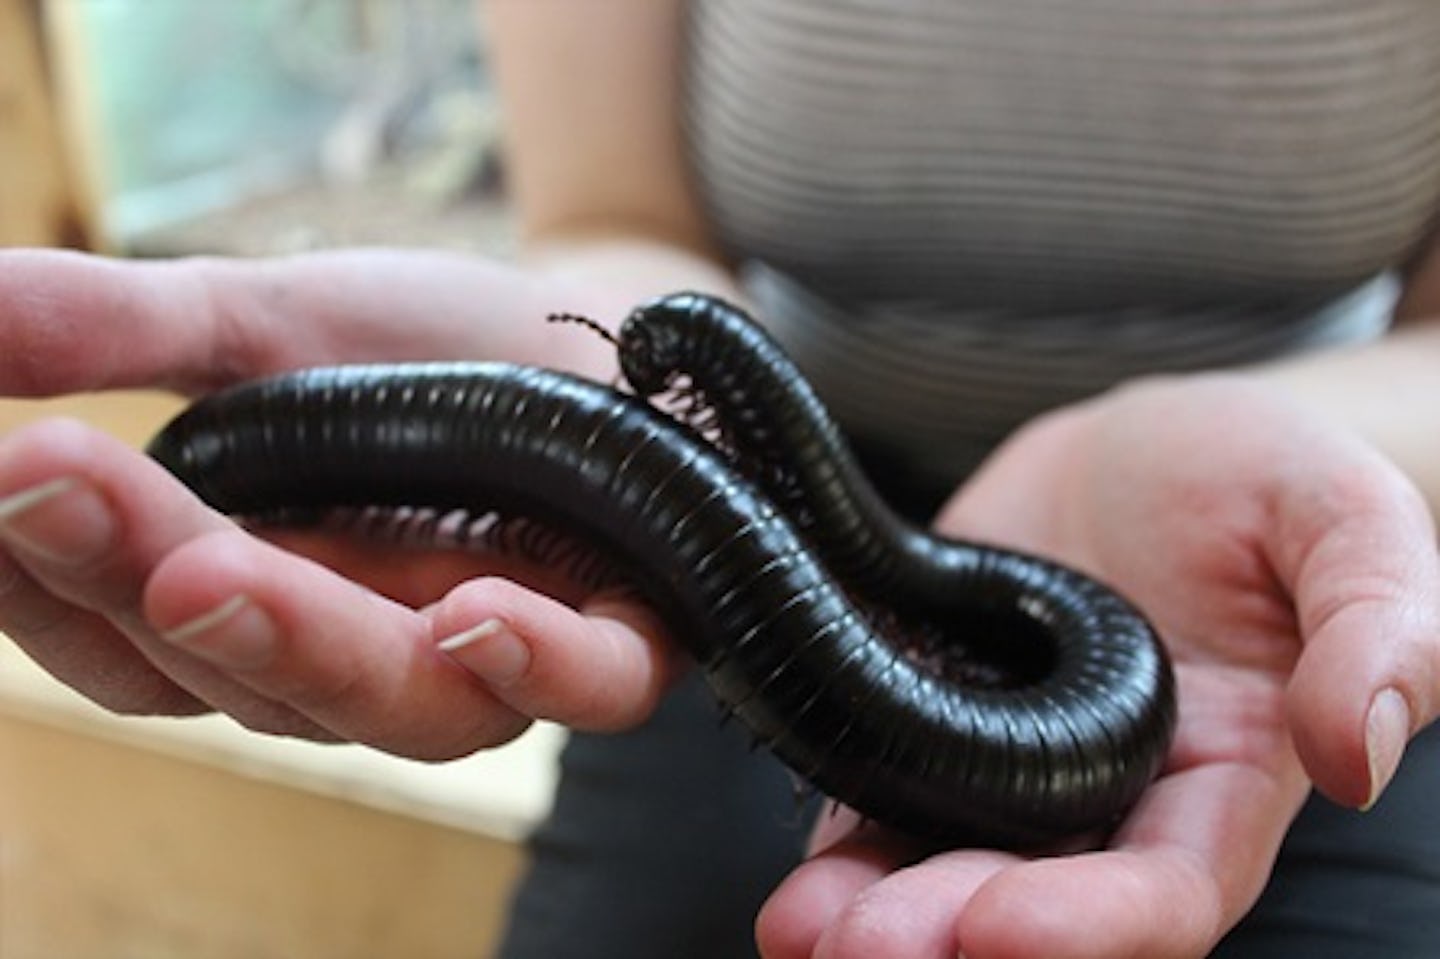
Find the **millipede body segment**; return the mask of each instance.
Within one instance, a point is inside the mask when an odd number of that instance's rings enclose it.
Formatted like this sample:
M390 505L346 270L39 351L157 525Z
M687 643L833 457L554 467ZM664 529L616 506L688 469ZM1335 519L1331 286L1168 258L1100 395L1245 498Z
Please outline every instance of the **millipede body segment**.
M1020 553L932 535L897 518L871 490L818 399L777 345L739 309L701 294L675 294L637 308L618 334L621 367L635 395L545 369L490 363L395 364L311 369L242 384L199 401L152 440L149 452L216 508L243 516L384 505L524 516L582 537L614 559L701 667L721 703L788 766L828 795L887 825L952 843L1026 847L1114 825L1162 768L1176 722L1175 685L1164 649L1137 610L1108 588L1067 567ZM705 432L654 407L645 397L682 392Z

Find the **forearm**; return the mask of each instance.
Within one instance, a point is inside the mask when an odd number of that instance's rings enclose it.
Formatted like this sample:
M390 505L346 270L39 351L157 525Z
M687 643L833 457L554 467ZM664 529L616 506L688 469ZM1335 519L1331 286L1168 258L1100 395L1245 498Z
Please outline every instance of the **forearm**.
M678 0L616 0L603 4L574 4L558 0L493 0L481 4L492 70L505 119L507 177L523 243L522 262L536 270L562 300L553 308L590 311L598 320L614 323L647 298L682 289L696 289L736 299L738 291L695 190L681 123L684 4Z

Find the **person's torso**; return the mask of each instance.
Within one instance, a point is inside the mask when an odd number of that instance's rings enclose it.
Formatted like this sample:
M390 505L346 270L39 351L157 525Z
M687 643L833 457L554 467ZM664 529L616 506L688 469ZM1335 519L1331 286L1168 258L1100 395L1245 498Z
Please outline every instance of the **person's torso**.
M1400 263L1427 237L1440 195L1440 4L1425 0L701 0L690 5L688 124L700 190L724 244L757 269L756 297L764 313L851 427L928 450L949 442L959 468L1027 415L1142 371L1223 365L1365 335L1383 310L1319 309Z

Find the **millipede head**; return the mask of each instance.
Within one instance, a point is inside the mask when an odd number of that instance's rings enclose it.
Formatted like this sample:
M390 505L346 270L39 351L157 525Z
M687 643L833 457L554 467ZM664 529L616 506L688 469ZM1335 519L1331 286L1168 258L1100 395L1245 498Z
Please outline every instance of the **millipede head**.
M689 310L679 310L676 305L686 295L676 294L654 300L633 310L622 325L619 334L619 355L622 372L633 390L640 396L652 396L673 388L678 376L685 372L686 358L700 331L698 325L690 321Z

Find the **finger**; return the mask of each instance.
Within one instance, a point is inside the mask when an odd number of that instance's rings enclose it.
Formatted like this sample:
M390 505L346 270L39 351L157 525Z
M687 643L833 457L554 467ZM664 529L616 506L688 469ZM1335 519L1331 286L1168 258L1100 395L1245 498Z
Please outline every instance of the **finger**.
M530 720L501 703L474 676L438 649L429 619L319 566L232 529L194 539L177 549L156 567L145 594L145 612L171 646L202 660L266 699L285 705L342 739L363 742L393 753L431 760L452 759L511 739L524 730Z
M144 581L154 563L178 543L201 533L231 527L231 522L209 510L161 467L110 436L73 420L49 420L36 423L0 440L0 539L29 576L56 596L122 624L140 625L138 605Z
M1007 870L979 888L958 923L959 950L965 956L1003 955L1023 959L1107 959L1114 956L1144 956L1148 959L1190 959L1207 954L1220 934L1220 912L1210 885L1198 864L1179 855L1161 854L1147 858L1135 853L1108 851L1060 860L1041 860Z
M53 673L100 702L127 712L195 712L200 701L231 715L249 727L277 733L333 740L334 735L284 706L259 696L216 669L158 641L140 606L146 581L158 563L180 544L215 531L234 530L233 523L209 510L162 468L111 437L71 420L39 422L0 441L0 538L22 572L14 613L26 650ZM101 667L118 670L107 676Z
M248 365L244 345L235 335L202 261L126 262L55 250L17 250L0 253L0 342L7 344L0 356L0 393L35 396L183 380L213 380L217 366L234 369Z
M965 851L935 857L921 864L896 871L853 898L823 932L814 949L815 959L860 959L877 956L903 956L918 959L953 959L961 953L956 921L979 886L1014 860L1004 854L986 851Z
M487 577L499 577L573 606L582 605L596 590L558 566L500 548L492 548L481 542L459 542L421 532L416 539L400 541L383 531L376 535L340 524L329 528L324 523L314 528L286 528L261 525L252 532L290 552L303 555L352 580L362 582L378 592L411 607L427 607L465 581Z
M180 686L145 658L121 632L104 618L59 599L39 585L5 553L0 550L0 630L40 666L58 680L103 708L124 715L193 715L209 711L209 706Z
M499 578L487 577L460 585L432 610L437 634L448 637L441 645L448 654L486 682L492 691L517 712L587 730L610 731L631 727L649 715L678 669L679 661L655 615L633 601L601 596L590 600L577 609Z
M757 919L756 936L766 959L895 955L920 958L940 956L952 959L956 952L954 919L977 884L1013 858L1003 854L987 852L956 853L930 860L921 867L903 868L916 859L914 842L871 824L857 827L857 820L843 810L836 821L849 821L852 831L800 866L773 892Z
M832 854L818 856L800 865L770 895L756 919L756 940L765 959L810 959L826 929L834 923L847 906L867 889L881 881L897 865L877 851L872 855L845 855L836 849Z
M1150 959L1186 959L1207 954L1221 936L1250 908L1268 876L1285 831L1306 794L1300 769L1293 764L1266 770L1238 763L1206 765L1165 777L1152 786L1107 851L1023 863L997 873L977 889L956 922L961 953L976 957L999 955L1020 959L1107 959L1114 956L1144 956Z
M186 259L171 261L121 261L50 250L0 251L0 359L0 394L36 396L116 387L165 385L191 393L259 374L319 363L463 356L483 348L491 355L609 372L614 362L595 338L574 336L543 324L543 316L555 309L555 290L534 273L473 256L383 250L328 251L275 260ZM477 322L476 303L484 303L483 327Z
M1288 689L1288 707L1296 748L1316 785L1332 799L1347 806L1372 805L1392 777L1409 736L1433 719L1440 704L1440 554L1436 554L1434 525L1418 493L1376 456L1349 478L1319 477L1319 482L1283 502L1275 550L1279 569L1294 596L1305 645Z

